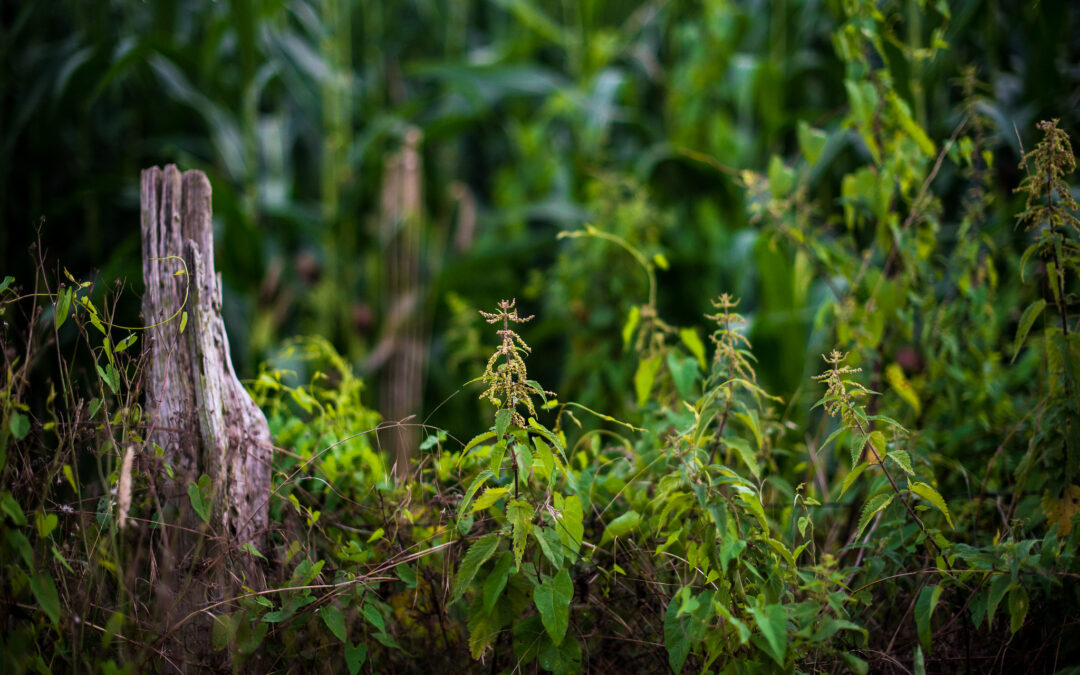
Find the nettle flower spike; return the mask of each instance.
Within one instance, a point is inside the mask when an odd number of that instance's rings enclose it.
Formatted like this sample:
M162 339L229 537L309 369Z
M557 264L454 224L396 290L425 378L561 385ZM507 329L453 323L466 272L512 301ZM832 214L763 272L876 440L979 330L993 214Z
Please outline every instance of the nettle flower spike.
M822 374L812 377L816 380L824 381L827 387L825 398L829 400L824 406L829 415L834 417L839 413L843 422L849 426L854 427L859 425L852 412L857 403L857 399L870 393L863 385L851 380L845 380L844 376L861 372L862 368L853 368L842 364L849 355L834 349L828 356L823 355L823 359L829 364L830 368ZM847 389L851 386L852 390Z
M520 317L515 309L516 299L499 301L497 313L479 312L489 324L502 323L503 327L497 333L502 341L487 363L481 379L489 386L481 395L498 408L511 410L511 423L518 428L526 428L526 419L517 411L517 405L524 405L531 417L536 415L532 396L542 391L529 381L523 356L531 352L530 347L510 327L510 323L527 323L534 316Z
M734 311L741 300L735 299L730 293L724 293L716 300L711 303L719 312L714 315L706 315L707 318L717 323L718 327L709 338L715 344L714 361L717 365L727 364L730 377L738 376L750 381L756 381L754 370L741 350L750 349L751 343L744 335L736 330L733 325L746 323L746 319Z

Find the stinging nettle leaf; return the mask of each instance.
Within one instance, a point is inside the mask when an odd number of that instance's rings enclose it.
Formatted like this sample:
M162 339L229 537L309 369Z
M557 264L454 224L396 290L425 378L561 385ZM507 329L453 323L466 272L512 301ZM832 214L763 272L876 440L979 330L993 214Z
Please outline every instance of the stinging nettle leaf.
M488 534L473 543L464 557L455 577L454 590L451 602L456 602L464 593L479 569L494 553L499 543L499 534Z
M923 482L910 483L910 490L923 499L929 502L944 515L950 527L953 527L950 514L945 500L933 487Z
M1024 311L1018 324L1017 330L1014 342L1014 352L1012 356L1011 362L1014 362L1020 351L1035 320L1041 315L1047 304L1044 299L1039 299L1029 305Z
M894 493L883 493L873 497L864 505L859 522L856 535L856 539L860 538L872 517L889 505L893 499Z

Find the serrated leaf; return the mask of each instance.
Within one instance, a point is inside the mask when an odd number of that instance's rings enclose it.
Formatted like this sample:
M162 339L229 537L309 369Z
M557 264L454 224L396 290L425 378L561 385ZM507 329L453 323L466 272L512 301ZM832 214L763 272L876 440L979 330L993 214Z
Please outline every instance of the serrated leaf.
M510 409L501 409L496 412L495 418L496 420L496 436L501 439L509 427L512 416Z
M886 456L906 473L911 476L915 475L909 453L907 451L899 450L895 450Z
M783 606L778 604L769 604L762 611L753 606L750 610L756 624L765 640L768 655L779 665L783 667L787 644L787 618Z
M540 614L542 622L550 638L555 645L561 644L564 638L569 625L569 606L573 596L573 584L566 568L562 568L554 577L542 576L543 583L535 583L533 591L534 602Z
M464 593L479 569L491 556L497 548L500 536L496 534L488 534L473 543L464 557L455 576L454 589L451 602L456 602Z
M495 432L489 431L477 435L468 442L461 452L462 456L466 455L471 449L480 444L495 437L496 436Z
M842 497L854 482L870 465L868 462L862 462L846 475L842 483L842 488L839 497Z
M320 610L320 614L324 623L331 632L343 643L347 643L347 632L342 611L332 605L327 605Z
M923 482L910 483L910 490L923 499L929 502L945 516L950 528L953 527L950 514L946 503L943 497L931 486Z
M894 497L894 493L883 493L875 496L868 500L864 506L861 514L855 539L859 539L872 517L889 505Z
M483 603L484 611L489 613L493 611L496 603L505 587L510 573L514 566L514 559L512 554L507 551L500 556L494 567L485 580L483 586Z
M506 505L506 516L512 527L512 545L517 569L520 569L523 556L528 537L534 527L531 521L534 511L533 506L524 500L513 500Z
M501 473L501 468L506 450L506 440L500 439L492 448L489 460L489 468L497 481Z
M1020 351L1035 320L1039 317L1046 306L1046 301L1040 298L1028 306L1023 313L1019 322L1014 341L1014 352L1012 356L1011 363L1015 360Z
M50 619L54 626L59 624L60 614L60 602L56 587L52 578L44 573L39 573L30 577L29 582L31 590L39 606Z
M467 511L477 490L489 479L493 477L493 473L489 470L485 470L476 476L467 489L458 510L458 517L460 518L462 513Z
M509 492L509 488L497 487L490 487L476 500L472 507L471 511L474 512L486 509L492 506Z
M482 601L478 598L470 606L468 619L469 641L470 653L474 659L480 659L487 647L494 642L503 624L498 612L489 612L484 610Z

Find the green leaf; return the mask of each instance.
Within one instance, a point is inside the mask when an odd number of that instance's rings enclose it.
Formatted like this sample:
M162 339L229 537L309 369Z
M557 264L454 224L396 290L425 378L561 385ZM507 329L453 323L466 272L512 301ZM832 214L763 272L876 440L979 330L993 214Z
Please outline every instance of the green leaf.
M324 623L331 632L343 643L347 643L347 630L345 624L343 613L338 608L331 605L327 605L320 610L320 614Z
M854 654L850 652L846 652L841 656L846 666L856 675L866 675L869 671L869 666L867 662Z
M451 602L456 602L464 593L479 569L491 556L495 551L499 542L499 534L488 534L473 543L464 557L455 576L454 590Z
M199 479L197 484L193 483L189 485L187 491L192 507L196 512L204 523L210 523L212 504L212 496L211 498L212 485L209 476L203 474Z
M785 165L784 161L777 155L772 155L768 169L768 175L771 195L775 198L779 199L787 196L791 190L794 184L795 174L791 168Z
M725 445L735 449L743 463L747 465L753 475L756 479L760 480L760 467L756 459L755 454L746 440L742 438L733 436L729 436L722 439Z
M931 486L923 482L916 482L909 485L912 492L929 502L936 508L943 513L950 527L953 527L949 511L946 503L943 497Z
M474 447L486 441L496 437L495 432L488 431L477 435L468 442L461 452L462 457L465 455Z
M634 509L622 514L613 520L606 526L602 537L601 544L605 543L617 537L623 536L637 528L642 517Z
M662 358L659 354L648 359L640 361L634 376L634 384L638 407L643 407L649 399L655 380L656 375L662 363Z
M252 542L246 542L239 548L243 551L249 554L266 560L266 557L256 548Z
M18 551L24 562L27 570L33 571L35 567L34 562L34 555L32 547L28 539L20 530L11 528L6 528L6 537L9 544Z
M493 446L489 460L489 467L496 480L500 477L502 463L506 452L506 441L501 439Z
M493 473L489 470L485 470L476 476L467 489L458 510L459 517L467 511L477 490L489 479L493 477Z
M664 628L664 643L668 653L668 663L674 673L679 674L689 654L691 647L687 625L693 618L688 616L681 616L677 613L681 603L678 592L670 601L665 615Z
M804 121L799 120L797 131L797 136L799 145L802 152L811 166L816 164L825 145L827 140L827 136L824 132L814 129Z
M481 497L479 497L473 505L472 512L483 510L492 506L509 492L509 488L497 487L491 487L486 490Z
M927 653L931 653L931 618L944 587L927 585L923 588L916 602L914 613L920 644Z
M573 596L573 584L566 568L561 568L554 578L543 575L543 583L535 583L533 591L534 602L539 612L544 626L553 643L557 645L562 643L569 625L569 606Z
M1015 360L1026 339L1029 332L1034 322L1041 314L1045 308L1047 303L1044 299L1038 299L1027 307L1023 313L1017 327L1014 343L1014 351L1011 362Z
M137 340L138 336L137 334L131 333L116 345L113 350L115 352L120 352L125 350L133 344Z
M70 312L72 295L72 289L69 287L62 290L59 295L55 309L54 318L55 327L58 331L68 318Z
M583 518L583 509L579 495L572 495L564 498L556 492L554 501L556 510L562 515L557 524L559 534L565 548L576 556L581 547L584 533Z
M787 618L783 606L778 604L769 604L762 610L752 607L750 611L758 628L765 640L768 655L779 665L783 667L787 644Z
M532 534L536 539L545 557L551 562L553 567L557 568L562 567L564 557L563 553L562 542L554 528L548 527L534 527Z
M520 569L528 536L534 527L531 521L534 511L533 506L524 500L515 500L507 503L506 516L512 527L512 547L514 552L517 568Z
M864 530L873 516L888 506L894 497L894 492L879 494L867 501L863 508L859 522L856 535L856 540L861 537Z
M385 620L374 603L369 601L364 601L362 608L362 614L367 621L381 632L385 633Z
M114 394L118 393L119 383L119 374L111 364L107 364L106 368L103 369L99 364L95 366L100 377Z
M1008 602L1008 607L1010 618L1010 629L1012 633L1016 633L1023 625L1029 606L1029 598L1026 590L1021 585L1015 585L1009 593Z
M912 465L909 453L907 451L899 450L895 450L888 454L887 458L894 462L898 466L906 473L911 476L915 475Z
M12 520L15 525L20 527L27 524L27 520L20 506L15 500L10 492L5 491L0 499L0 507Z
M7 274L0 283L0 293L8 289L13 282L15 278Z
M35 523L39 536L43 539L49 536L53 530L58 526L58 517L54 514L46 514L42 512L35 513Z
M554 457L549 446L545 441L538 437L533 437L533 443L545 472L546 476L549 481L554 479L555 464Z
M699 365L702 370L706 369L707 365L706 358L706 349L696 330L692 328L683 328L679 330L679 338L696 359Z
M842 483L842 488L839 497L842 497L859 476L871 465L867 462L862 462L846 475Z
M469 644L470 652L474 659L479 659L490 644L494 641L502 627L503 622L499 612L488 612L484 610L482 600L478 598L470 605L467 623L469 634Z
M509 427L512 416L511 410L503 408L497 411L495 416L496 422L496 436L501 439Z
M362 642L355 645L347 643L345 647L345 659L347 668L350 675L357 675L366 660L367 652L367 644Z
M60 614L60 602L56 587L51 577L43 573L39 573L30 577L29 582L30 587L40 608L46 613L55 626L59 624Z
M627 319L622 329L622 334L624 349L629 348L630 343L640 319L640 307L634 304L629 311Z
M989 587L987 594L987 612L988 626L992 625L995 612L1000 602L1012 587L1011 577L1006 574L1000 574L995 576Z
M488 575L483 584L483 607L485 612L490 613L494 610L495 605L506 585L510 573L514 566L514 556L507 550L498 559L493 569Z
M920 645L916 645L913 660L913 665L912 669L913 675L926 675L925 664L925 657Z
M13 412L9 420L8 426L11 433L16 440L21 440L25 438L30 431L31 425L28 417L20 412Z
M188 319L188 315L187 311L183 311L181 316L181 320L179 329L179 333L183 334L187 324Z

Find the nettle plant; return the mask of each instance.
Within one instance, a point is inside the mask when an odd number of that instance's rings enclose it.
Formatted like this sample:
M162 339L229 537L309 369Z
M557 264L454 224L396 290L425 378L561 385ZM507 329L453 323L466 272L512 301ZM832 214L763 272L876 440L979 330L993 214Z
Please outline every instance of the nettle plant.
M485 532L473 540L460 564L454 580L452 602L468 599L469 650L474 658L484 659L505 627L513 626L513 653L518 663L537 661L546 671L565 672L580 669L581 651L576 637L569 633L571 600L575 592L570 569L578 561L584 532L582 503L569 473L564 436L560 431L547 428L537 420L535 396L547 403L550 393L528 377L524 357L531 349L511 327L534 318L518 316L514 300L502 300L494 313L480 312L490 324L500 324L500 345L490 358L481 379L488 386L481 397L495 405L494 427L470 440L461 453L462 460L481 470L472 479L459 506L457 527L464 536L476 530Z

